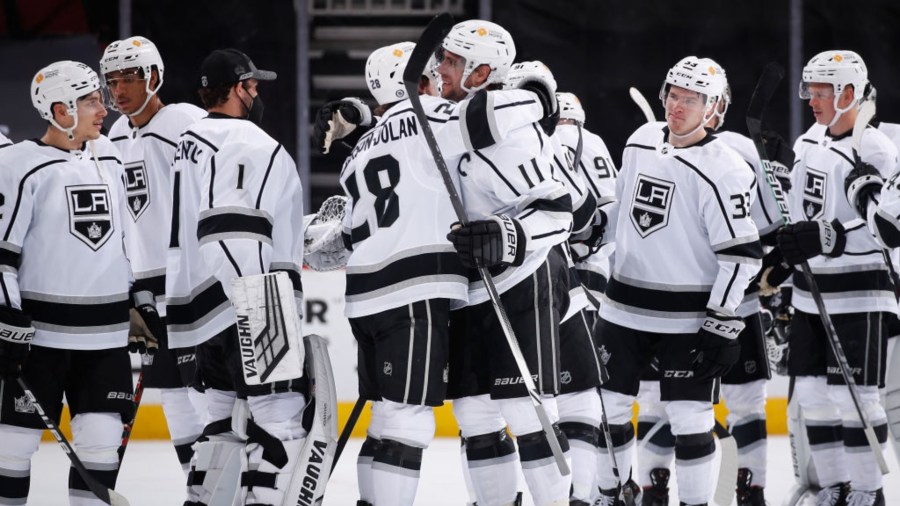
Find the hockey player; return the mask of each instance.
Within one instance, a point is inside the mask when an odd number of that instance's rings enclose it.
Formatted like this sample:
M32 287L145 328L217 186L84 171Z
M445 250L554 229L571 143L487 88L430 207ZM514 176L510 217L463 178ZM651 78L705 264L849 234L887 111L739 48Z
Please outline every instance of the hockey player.
M456 167L460 180L460 196L471 221L467 226L454 227L448 236L466 267L484 266L491 270L523 355L552 421L557 418L552 397L559 392L559 322L568 304L567 266L560 245L567 240L572 224L572 203L566 188L552 177L553 153L545 131L536 123L513 130L502 142L490 147L475 142ZM479 505L513 504L517 495L515 449L506 434L506 424L517 439L522 470L536 505L568 504L570 479L561 475L552 457L548 440L523 387L520 373L483 284L473 269L469 275L469 306L451 321L451 357L448 395L454 399L453 410L465 440L469 471ZM476 19L455 24L444 41L438 55L442 97L458 101L482 90L501 86L516 54L511 34L496 24ZM523 81L525 88L535 88L546 110L557 111L555 96L543 85ZM541 123L549 129L555 128L557 117L549 117ZM561 448L567 449L566 437L556 429Z
M207 504L222 485L241 483L241 504L294 505L297 499L284 497L292 481L303 479L302 471L294 472L308 433L300 420L307 394L306 378L248 386L246 378L257 373L255 361L242 361L238 341L233 287L247 283L250 276L283 271L290 277L298 313L302 314L300 272L303 240L301 184L293 161L283 147L258 127L264 107L257 87L259 82L276 79L275 72L259 70L245 54L235 49L221 49L211 52L201 64L199 94L210 116L191 124L179 137L172 171L174 208L166 276L167 324L172 348L196 347L197 368L206 390L208 409L203 436L194 447L188 491L189 504ZM269 298L264 303L273 311L285 311L285 304ZM237 461L243 476L230 473ZM248 419L245 405L253 417Z
M106 114L98 75L86 64L61 60L38 71L31 83L32 103L48 126L42 138L24 141L0 151L0 185L7 199L0 222L2 232L0 277L0 373L3 377L0 392L0 504L26 504L29 489L31 456L37 449L45 426L15 378L20 375L29 384L46 414L59 424L64 394L69 406L74 448L92 477L112 489L117 479L123 419L133 413L133 396L130 360L128 354L129 324L148 327L157 336L161 325L149 292L130 293L130 266L126 256L125 199L122 165L111 142L100 134ZM99 505L104 503L93 495L79 474L71 468L68 481L70 505Z
M11 140L1 133L0 134L0 149L9 146L13 144Z
M808 260L857 384L861 403L883 447L887 437L886 414L879 401L878 388L884 386L886 323L898 309L879 245L857 217L857 213L845 195L842 182L855 166L851 135L857 112L868 85L866 66L860 56L852 51L832 50L814 56L803 69L800 98L808 100L817 124L828 128L813 128L794 143L797 160L792 175L793 190L788 201L794 224L779 230L778 243L785 261L792 265ZM869 451L854 404L826 339L825 331L805 278L795 274L793 300L795 313L792 324L788 370L796 379L793 393L804 415L811 456L822 488L817 497L817 505L850 504L884 504L882 477L873 454ZM859 155L863 163L870 165L884 179L897 168L897 149L887 137L876 129L868 128L863 135Z
M164 80L164 65L156 46L147 38L137 36L110 43L100 62L101 80L109 92L110 107L122 113L110 130L109 138L119 150L124 165L128 214L123 221L123 226L130 232L127 237L131 263L136 282L145 286L153 293L159 315L165 316L165 294L166 240L171 222L172 203L170 167L174 159L178 137L186 127L205 115L204 111L190 104L164 105L158 94ZM191 446L203 430L202 407L195 409L190 396L201 403L203 395L192 385L195 371L194 351L190 348L170 349L165 332L157 336L159 349L154 353L142 353L143 386L159 389L163 408L176 453L184 471L188 472L192 453Z
M346 313L359 346L360 397L373 400L373 416L358 461L358 478L362 505L412 504L415 497L423 450L431 443L435 429L432 407L441 405L446 395L449 340L448 325L450 310L464 306L468 298L467 274L446 234L456 217L423 135L406 97L402 74L415 44L409 42L382 47L371 54L365 68L370 91L378 102L376 125L361 136L342 168L341 183L350 199L345 217L345 242L353 248L347 266ZM450 167L458 166L461 154L473 145L493 145L489 125L493 125L501 138L511 129L542 119L544 110L531 91L514 91L488 94L484 92L458 105L437 97L421 96L437 141Z
M610 379L602 388L607 414L615 440L620 474L627 476L631 468L629 447L634 437L630 414L638 387L638 372L643 370L654 356L659 358L661 395L674 437L680 502L687 505L706 504L711 494L709 479L715 447L711 430L714 424L712 400L717 399L719 378L739 359L740 347L736 338L745 325L735 313L753 276L759 268L762 249L750 212L755 190L754 173L737 154L704 127L714 114L717 101L725 92L725 82L709 59L686 57L670 69L659 94L666 111L666 124L650 123L638 129L628 140L616 186L617 202L610 211L608 237L617 243L613 271L600 310L599 330L608 360Z

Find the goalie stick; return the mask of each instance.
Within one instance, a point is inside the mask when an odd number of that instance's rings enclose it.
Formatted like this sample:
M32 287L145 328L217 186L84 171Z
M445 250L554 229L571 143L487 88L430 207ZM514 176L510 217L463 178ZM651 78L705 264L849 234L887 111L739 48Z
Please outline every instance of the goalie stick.
M18 376L17 381L28 399L32 403L48 431L49 430L69 459L73 467L92 493L99 499L105 503L114 506L129 506L127 499L120 494L100 483L89 473L71 445L61 431L58 425L47 415L28 384L22 377Z
M422 105L418 92L419 79L429 59L454 24L452 15L445 13L435 17L426 27L419 38L403 73L403 81L411 104L433 158L441 175L458 220L464 226L469 223L465 210L436 141ZM494 283L487 268L479 265L478 271L488 293L507 341L549 445L561 474L568 475L570 471L558 439L518 344Z
M761 133L763 112L784 74L784 69L776 63L770 63L766 67L751 98L746 117L747 127L766 175L766 182L771 190L778 206L783 221L786 225L791 223L788 207L781 187L775 176L766 152ZM844 381L849 389L855 408L862 424L865 436L883 474L887 474L889 471L879 443L867 415L862 408L858 390L832 320L828 313L821 293L810 269L808 262L804 261L799 265L817 307L831 349L838 363Z
M357 399L337 441L335 453L331 468L332 472L336 466L341 455L349 439L363 409L367 401L361 397Z
M719 465L719 471L713 498L716 504L723 505L730 505L734 497L738 470L738 451L736 441L728 429L716 419L713 431L719 440L721 453ZM655 116L648 101L636 87L629 87L629 93L632 99L643 113L648 123L656 122ZM644 439L643 444L647 443L668 421L667 419L661 419L655 423L648 432ZM589 299L594 303L595 299L589 295ZM599 311L599 300L596 305Z

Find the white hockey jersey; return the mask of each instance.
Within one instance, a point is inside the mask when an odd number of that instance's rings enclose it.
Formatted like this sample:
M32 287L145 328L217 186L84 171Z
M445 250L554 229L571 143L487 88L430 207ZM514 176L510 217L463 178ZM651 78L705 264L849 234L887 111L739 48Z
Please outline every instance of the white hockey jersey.
M120 116L111 129L109 137L121 154L121 159L124 165L127 216L122 223L130 233L126 234L126 243L133 273L136 280L151 290L156 298L158 313L165 317L165 278L166 258L172 209L171 182L170 174L178 139L186 127L206 115L204 110L189 104L170 104L159 110L147 124L139 128L133 127L126 115Z
M792 221L811 220L840 221L846 229L846 245L844 253L838 257L815 256L808 262L825 302L827 311L832 314L840 314L877 311L897 312L897 305L879 244L845 197L844 180L854 165L851 132L835 138L817 124L795 141L794 151L797 159L791 175L792 191L787 195ZM897 149L887 136L870 126L863 133L860 150L862 159L877 168L886 179L895 171L898 161ZM796 274L793 278L795 288L792 301L795 308L808 313L819 313L804 277Z
M641 126L628 140L616 184L617 202L610 206L610 224L607 233L616 244L613 270L599 315L606 320L633 329L662 333L693 333L699 329L708 310L734 316L748 285L761 266L762 248L750 211L757 184L754 174L740 156L710 132L697 144L684 148L675 148L666 142L668 130L662 121Z
M189 126L179 138L172 174L173 196L173 212L166 277L167 324L171 348L194 346L204 342L235 323L235 314L229 300L232 278L285 270L292 280L299 314L303 314L300 274L303 243L303 205L301 184L294 162L283 146L250 121L213 114Z
M581 127L582 151L580 160L575 163L579 175L592 195L598 208L603 208L615 201L615 180L617 171L610 154L603 140L599 136ZM578 279L591 293L596 300L600 300L608 282L610 266L610 258L614 250L614 243L606 243L600 250L575 264ZM574 158L578 146L579 127L573 124L562 124L557 127L556 134L570 158ZM594 309L583 292L579 293L574 286L570 286L570 313L577 308ZM571 246L573 254L580 258L588 254L587 248L579 243Z
M347 266L345 314L350 318L373 314L421 300L436 298L450 298L453 309L464 306L468 299L468 279L455 250L446 237L453 222L458 221L448 194L408 99L395 105L378 122L376 126L361 137L343 165L341 183L350 200L344 223L344 231L353 247ZM437 97L421 96L422 103L452 178L458 183L458 167L461 155L475 146L490 145L506 136L510 130L539 120L543 113L541 105L530 91L509 90L478 94L458 104Z
M83 151L67 151L44 144L38 140L28 140L0 150L0 188L5 198L0 213L0 286L0 304L20 308L32 317L36 331L33 343L45 347L79 350L107 349L126 346L129 323L129 293L131 274L123 243L124 191L122 180L123 171L118 153L106 137L93 141L93 155L88 143Z
M750 211L751 216L757 228L761 238L775 233L784 222L774 195L767 182L765 171L760 161L755 145L751 139L739 133L727 131L719 131L714 134L739 154L749 167L753 170L757 180L755 196ZM751 283L748 287L743 301L737 311L737 316L748 317L759 312L759 283Z
M0 149L12 145L13 143L11 140L1 133L0 134Z
M518 266L510 266L495 274L494 279L499 293L504 293L538 269L554 246L567 241L573 225L572 200L565 185L553 176L558 169L554 161L554 146L536 122L511 131L502 143L465 153L459 162L460 194L470 220L481 220L493 215L504 214L517 220L524 230L526 251L523 263ZM469 304L474 305L488 300L486 289L475 271L471 271L469 281Z

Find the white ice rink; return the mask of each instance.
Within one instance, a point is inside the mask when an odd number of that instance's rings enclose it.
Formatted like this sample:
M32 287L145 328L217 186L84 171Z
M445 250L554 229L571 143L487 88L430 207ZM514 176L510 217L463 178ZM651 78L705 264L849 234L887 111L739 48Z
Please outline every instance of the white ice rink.
M158 506L179 505L184 501L183 476L170 443L132 441L129 445L116 490L127 498L133 506ZM416 504L423 506L464 506L467 498L459 465L459 449L457 439L442 438L435 441L425 453L418 496ZM66 505L68 460L56 443L43 443L33 461L31 491L28 504L37 506ZM352 438L329 484L324 506L353 506L358 498L355 474L355 457L363 440ZM769 440L769 461L767 497L771 505L778 506L793 482L792 466L787 437L774 437ZM900 468L894 454L889 450L887 455L891 473L885 477L885 493L888 505L900 505ZM674 490L670 504L678 505ZM533 505L526 493L525 505Z

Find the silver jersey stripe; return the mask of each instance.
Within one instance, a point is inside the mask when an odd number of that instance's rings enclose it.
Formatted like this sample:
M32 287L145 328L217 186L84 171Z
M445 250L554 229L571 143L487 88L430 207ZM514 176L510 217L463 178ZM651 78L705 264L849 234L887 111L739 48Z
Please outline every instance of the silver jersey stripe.
M678 319L687 320L702 319L706 317L706 312L683 312L659 311L634 307L611 300L604 294L601 304L608 304L613 307L627 313L658 318L669 319Z
M190 332L201 328L220 315L232 307L230 302L226 300L218 306L200 318L188 324L168 324L169 332L173 333L182 332Z
M80 334L84 335L93 334L102 334L126 331L129 329L129 322L124 322L115 324L98 326L80 326L76 327L51 324L33 320L32 324L35 329L48 332L68 334Z
M615 272L611 275L615 279L626 284L640 288L671 292L709 292L713 289L713 285L694 285L680 284L676 285L665 283L659 283L634 279Z
M274 222L273 217L268 212L261 210L248 208L240 206L225 206L204 210L200 212L198 221L215 216L230 214L235 214L256 217L260 217L266 219L271 224Z
M409 279L365 293L345 296L345 300L349 303L353 303L366 301L389 295L396 291L411 287L434 283L453 283L460 284L460 292L464 291L467 281L467 277L458 275L445 274L443 275L435 275L423 276Z
M81 305L91 305L112 303L124 301L129 299L128 293L124 293L100 296L73 296L49 294L27 291L21 291L21 298L44 302L59 303Z
M447 244L422 246L401 251L375 264L356 265L352 265L354 255L350 259L346 269L347 275L356 274L365 274L378 272L393 263L406 258L433 253L455 253L454 247L448 242Z
M272 238L264 235L247 232L226 232L206 235L198 241L200 246L213 242L236 239L245 239L272 245Z

